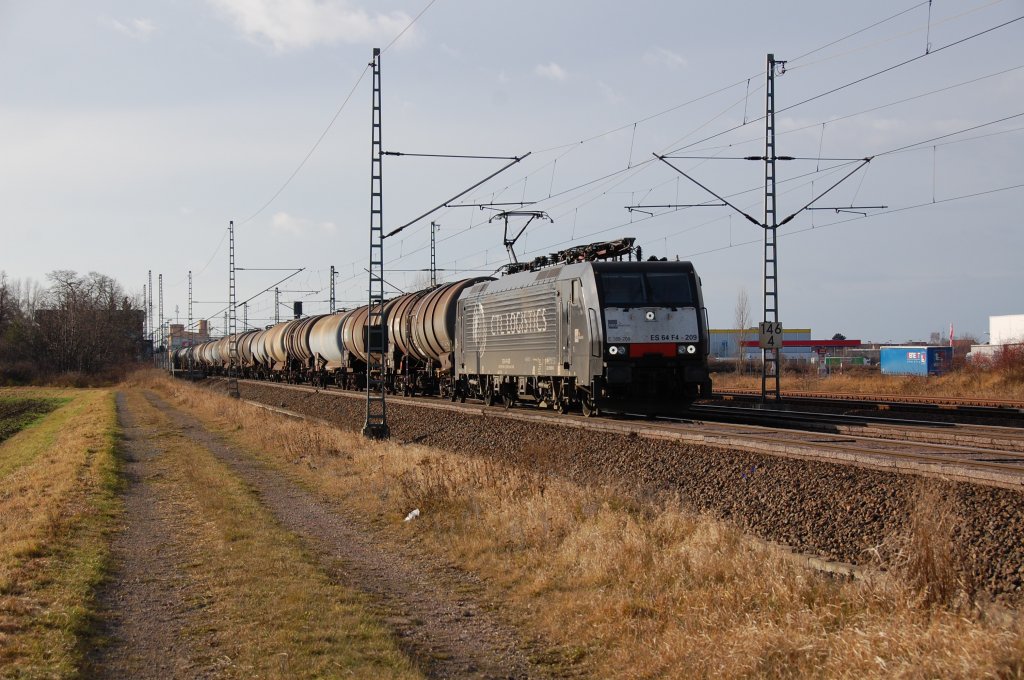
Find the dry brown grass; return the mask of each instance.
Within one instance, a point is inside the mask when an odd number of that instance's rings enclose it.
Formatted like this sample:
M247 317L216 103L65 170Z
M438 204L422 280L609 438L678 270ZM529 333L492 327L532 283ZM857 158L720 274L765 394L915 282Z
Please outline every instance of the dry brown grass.
M0 674L4 677L74 677L83 657L80 643L91 624L93 593L106 568L108 536L116 510L117 463L114 452L115 412L110 391L24 390L14 392L44 397L71 397L71 401L31 428L22 431L0 445Z
M968 557L956 542L955 529L963 521L953 510L948 501L933 486L923 486L917 494L905 533L897 538L900 548L899 555L892 561L905 580L919 593L923 605L939 605L962 609L970 603L969 599L976 589L976 585L968 580L969 569L965 568Z
M942 376L927 377L882 375L876 371L858 370L822 377L815 374L796 374L783 372L781 380L782 390L881 395L933 397L964 397L982 399L1000 399L1024 401L1024 383L1015 372L968 367ZM760 374L716 373L713 378L716 391L727 391L731 389L760 389Z
M137 421L151 433L151 444L162 452L154 462L157 472L149 481L160 501L175 507L183 525L174 538L186 553L188 562L177 566L188 574L192 590L200 592L196 605L202 612L200 625L186 632L202 647L217 650L217 677L254 678L360 677L371 678L421 678L387 631L366 610L359 595L333 582L305 550L297 537L282 528L258 500L252 490L206 448L187 436L136 390L127 391L128 404Z
M552 644L551 653L582 664L592 676L631 678L688 677L1024 677L1024 626L1017 614L993 609L959 610L929 605L928 587L947 576L918 569L926 585L896 578L840 583L800 567L784 555L712 519L683 512L674 501L639 502L613 488L581 487L552 475L525 473L482 458L465 457L414 446L369 442L343 431L291 421L184 384L150 377L150 384L278 468L382 525L381 540L419 540L421 545L481 576L498 606ZM424 512L418 522L402 523L400 519L415 506Z

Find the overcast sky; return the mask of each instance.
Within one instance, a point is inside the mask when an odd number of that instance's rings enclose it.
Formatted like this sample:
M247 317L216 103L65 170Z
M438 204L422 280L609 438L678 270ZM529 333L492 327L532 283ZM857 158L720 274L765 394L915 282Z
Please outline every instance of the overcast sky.
M876 158L816 204L823 207L888 206L859 212L804 211L779 230L779 315L786 326L881 342L928 338L930 331L973 333L984 341L989 314L1024 313L1024 188L1024 20L951 44L1024 15L1022 0L867 2L490 1L436 0L382 58L384 147L398 152L530 157L462 199L463 203L525 201L554 220L532 223L516 248L521 260L577 243L634 235L646 254L692 260L700 273L712 326L732 327L738 292L745 287L760 319L762 230L725 206L628 212L624 206L702 203L712 197L651 154L720 157L672 160L677 167L761 220L764 164L727 158L764 154L765 54L790 61L776 83L778 153L797 157ZM354 306L366 297L371 82L366 67L373 47L386 47L428 4L428 0L153 0L72 2L0 0L0 267L14 278L42 279L53 268L103 272L140 293L148 270L164 274L165 316L187 318L187 270L194 272L195 318L215 314L227 297L227 223L235 219L239 267L306 268L281 288L283 300L304 299L307 312L326 311L329 267L339 268L337 299ZM502 161L387 157L384 163L385 230L404 224L501 167ZM491 272L508 260L492 211L463 207L438 211L438 265L445 280ZM856 166L845 161L793 160L778 163L780 219L792 213ZM424 282L429 261L429 217L386 242L387 279L407 291ZM288 272L238 272L240 300L252 296ZM273 294L264 294L248 307L253 325L273 319ZM301 170L284 186L352 92L351 98ZM803 101L916 57L921 58L809 102Z

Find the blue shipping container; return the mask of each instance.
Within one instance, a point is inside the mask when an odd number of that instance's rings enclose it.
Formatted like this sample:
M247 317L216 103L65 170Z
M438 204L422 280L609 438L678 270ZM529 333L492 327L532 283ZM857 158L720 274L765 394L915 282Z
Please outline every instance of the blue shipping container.
M895 375L942 375L952 368L953 347L943 346L924 347L920 345L910 347L883 347L880 351L881 373Z

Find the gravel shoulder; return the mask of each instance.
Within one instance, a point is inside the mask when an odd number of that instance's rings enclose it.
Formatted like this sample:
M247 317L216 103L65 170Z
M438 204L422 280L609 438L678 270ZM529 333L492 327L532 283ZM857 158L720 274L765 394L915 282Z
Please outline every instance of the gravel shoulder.
M510 678L545 677L547 671L530 660L535 641L521 639L514 627L502 620L491 603L482 595L483 589L466 574L418 554L414 547L404 551L376 538L371 527L311 493L298 484L223 441L218 435L209 431L196 419L150 392L145 397L199 445L206 448L255 491L260 501L284 528L298 535L326 572L346 585L368 594L375 604L374 611L396 632L400 647L414 658L428 677Z

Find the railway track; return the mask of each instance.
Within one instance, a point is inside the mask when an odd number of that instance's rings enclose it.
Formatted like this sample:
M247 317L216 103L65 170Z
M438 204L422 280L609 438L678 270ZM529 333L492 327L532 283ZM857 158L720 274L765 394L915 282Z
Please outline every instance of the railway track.
M462 404L427 398L393 397L388 397L391 402L421 408L621 434L730 448L798 459L825 461L881 470L972 482L1024 491L1024 428L930 422L914 420L733 407L698 406L684 417L649 420L621 413L605 418L590 418L530 408L487 407L481 404ZM251 381L239 381L259 386L326 394L340 398L365 399L363 393Z
M796 405L843 409L860 409L891 413L905 413L936 414L952 420L962 415L974 419L988 419L1024 423L1024 402L1012 400L946 397L928 397L896 395L846 394L804 391L786 391L781 394L786 403ZM732 389L714 393L714 400L752 402L760 398L760 390Z

